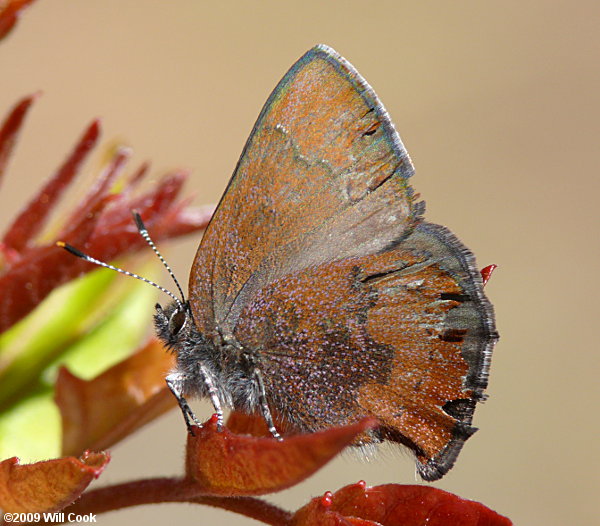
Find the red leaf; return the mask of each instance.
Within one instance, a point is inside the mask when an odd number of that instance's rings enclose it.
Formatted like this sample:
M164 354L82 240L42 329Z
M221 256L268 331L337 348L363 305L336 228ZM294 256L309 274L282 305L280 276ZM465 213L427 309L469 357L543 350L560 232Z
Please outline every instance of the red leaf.
M118 195L113 207L111 207L110 214L106 214L99 226L96 233L98 237L109 235L117 229L132 234L132 241L139 242L142 247L145 243L139 234L132 219L132 210L136 210L141 215L144 222L154 240L159 239L161 232L157 231L155 225L162 222L164 214L176 207L175 201L188 175L181 173L170 173L165 176L148 192L132 199L127 199L128 195L122 193Z
M63 455L77 454L86 449L100 450L107 448L176 405L176 401L165 385L165 376L174 364L173 356L155 339L130 357L109 369L94 379L87 381L75 377L64 367L60 369L55 389L55 400L62 415L63 439Z
M23 121L31 105L38 95L34 94L24 98L15 105L4 121L0 130L0 182L1 182L9 158L16 143L17 136L20 131ZM0 12L0 34L2 22L1 23L2 12Z
M234 435L226 429L217 432L215 417L200 428L194 427L195 436L188 436L186 467L187 476L192 479L210 495L237 496L264 494L284 489L300 482L316 471L352 442L357 435L374 426L376 422L371 418L367 418L356 424L315 433L286 437L282 442L271 438L259 438L247 436Z
M484 287L486 285L490 278L491 278L492 274L497 267L497 265L493 264L488 266L487 266L480 271L482 278Z
M102 261L109 261L119 256L147 247L146 243L137 230L131 216L131 210L137 210L144 219L146 226L155 242L201 229L207 225L210 218L208 214L197 213L190 216L189 209L181 210L175 201L185 179L184 174L172 174L165 177L150 191L143 196L130 200L117 198L108 211L100 219L93 235L83 249L91 256ZM90 269L95 267L86 264L83 268Z
M32 248L27 251L25 256L0 275L0 332L6 330L29 313L55 288L77 275L77 271L81 266L81 261L54 245ZM91 234L100 216L100 213L107 201L97 203L96 209L92 210L80 225L73 225L73 233L66 239L73 244L83 244Z
M2 271L5 267L9 267L14 264L20 260L20 256L18 252L10 248L5 246L1 241L0 243L0 271Z
M76 500L93 480L99 476L110 460L108 453L92 453L86 452L80 459L69 457L23 465L19 464L18 458L14 457L0 463L0 507L6 512L37 512L59 510Z
M159 235L158 239L165 238L173 238L206 228L215 210L215 205L207 205L199 207L190 207L184 208L180 205L176 205L164 214L160 220L159 225Z
M144 162L132 176L128 180L125 188L123 193L128 193L135 189L139 184L145 177L149 171L150 165L148 162Z
M117 149L105 168L88 191L86 196L81 203L72 213L70 217L65 223L66 229L72 224L81 222L89 212L98 202L106 197L109 193L113 184L122 171L128 159L130 158L131 152L127 147ZM64 230L57 235L62 239L65 235ZM116 200L118 196L113 196Z
M314 499L296 512L292 521L292 526L321 526L343 524L374 524L386 526L511 526L512 522L507 518L500 515L479 503L463 499L450 493L428 486L389 484L367 488L363 481L347 486L332 494L328 492L325 496Z
M195 209L185 208L189 201L177 199L186 177L182 171L169 174L150 190L140 197L132 197L131 193L147 171L146 163L126 181L122 192L111 194L114 181L129 157L129 149L120 149L115 154L105 171L97 180L82 203L64 223L60 239L102 261L110 261L115 258L148 247L139 234L131 217L131 209L137 209L144 218L155 242L206 228L212 214L212 206ZM91 270L94 266L56 248L53 243L41 247L32 245L31 240L37 233L62 192L75 176L80 165L97 140L99 129L98 122L93 122L59 171L39 192L13 223L0 246L0 332L5 331L29 313L55 288ZM34 97L24 98L12 111L0 130L0 177L19 131L24 117Z
M150 199L149 206L160 214L168 209L174 201L182 188L185 181L189 176L189 172L182 170L169 173L163 177L158 187L158 191L149 194L140 198L140 202L148 198ZM143 204L139 204L134 200L132 204L136 208L143 206Z
M78 258L53 245L30 249L25 257L0 276L0 332L6 330L33 310L53 289L97 267ZM64 240L76 247L81 247L93 257L103 261L110 261L117 257L146 247L146 243L132 224L108 230L103 226L104 233L99 233L99 224L87 242L76 241L83 238L81 229L71 227ZM154 220L158 225L158 235L152 237L156 241L182 235L205 228L211 216L212 208L195 210L184 209L176 218L169 214Z
M4 38L12 29L16 23L23 9L36 0L9 0L4 6L0 6L0 39Z
M6 232L3 240L6 245L18 251L23 249L43 227L48 216L57 203L60 197L67 188L77 174L80 167L87 155L96 144L100 130L98 121L94 121L87 129L78 142L73 151L53 177L43 186L32 200L20 213Z

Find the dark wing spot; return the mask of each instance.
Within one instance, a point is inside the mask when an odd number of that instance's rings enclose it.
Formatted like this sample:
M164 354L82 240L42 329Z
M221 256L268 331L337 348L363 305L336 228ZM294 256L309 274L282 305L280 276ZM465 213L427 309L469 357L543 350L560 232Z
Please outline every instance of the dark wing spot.
M374 108L369 108L364 114L361 118L363 118L363 119L368 115L374 111Z
M362 136L371 136L375 134L381 123L379 122L375 122L365 131L363 132Z
M441 293L440 295L440 299L443 300L449 300L458 302L462 303L468 301L470 298L470 296L466 294L450 293Z
M462 342L467 332L467 329L447 329L440 335L440 339L446 342Z
M476 401L472 399L457 399L446 402L442 408L448 415L462 422L470 422L472 416L475 408Z

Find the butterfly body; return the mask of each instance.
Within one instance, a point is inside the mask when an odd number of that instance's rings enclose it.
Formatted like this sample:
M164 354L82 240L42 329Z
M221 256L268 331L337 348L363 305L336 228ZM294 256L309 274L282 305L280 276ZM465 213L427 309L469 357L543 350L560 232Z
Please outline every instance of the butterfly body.
M497 338L492 309L484 294L482 281L471 253L448 229L423 221L424 203L417 202L408 182L413 166L388 116L372 89L348 62L326 46L317 46L303 56L288 72L266 102L198 250L190 276L189 302L156 309L155 324L159 336L177 355L177 369L167 378L188 423L195 418L186 403L185 396L210 397L218 413L225 406L263 415L274 436L278 436L270 411L274 411L298 430L311 431L351 423L368 414L378 418L380 427L358 438L358 445L390 440L412 448L421 477L431 481L444 475L452 466L465 440L476 430L470 425L476 403L484 398L492 348Z
M170 376L170 381L176 383L175 390L187 396L203 398L211 396L210 390L211 386L215 390L214 394L220 406L245 412L252 412L257 409L258 389L253 377L253 363L249 353L241 351L240 346L227 341L222 337L214 341L208 339L197 330L187 306L183 305L187 316L176 322L171 321L181 312L178 302L172 302L164 310L158 305L155 317L155 327L158 337L164 342L165 346L176 354L177 368ZM186 416L186 422L191 423ZM189 416L194 418L190 411Z

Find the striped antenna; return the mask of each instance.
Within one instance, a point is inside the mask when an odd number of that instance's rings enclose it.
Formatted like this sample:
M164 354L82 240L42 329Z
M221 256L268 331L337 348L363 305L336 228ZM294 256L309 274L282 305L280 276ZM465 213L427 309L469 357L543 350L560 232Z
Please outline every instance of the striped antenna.
M173 280L177 287L180 293L183 302L185 303L185 295L181 287L172 270L163 257L152 240L143 222L139 213L135 209L132 213L139 232L146 242L152 249L160 260L167 271Z
M140 280L160 290L172 298L177 304L180 310L184 311L185 296L179 284L172 271L152 241L138 213L134 211L133 214L136 224L140 233L144 239L157 255L173 279L181 295L181 299L175 296L172 292L152 281L139 275L114 266L96 259L80 251L74 247L62 241L56 242L56 245L66 250L70 253L88 262Z

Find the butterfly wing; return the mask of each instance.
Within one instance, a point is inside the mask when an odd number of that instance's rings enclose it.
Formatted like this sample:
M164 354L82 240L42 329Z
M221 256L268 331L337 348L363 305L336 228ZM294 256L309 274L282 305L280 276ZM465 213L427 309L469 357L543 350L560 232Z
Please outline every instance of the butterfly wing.
M310 267L280 278L258 293L242 313L234 334L244 347L259 350L266 391L271 404L298 428L308 430L351 423L361 416L375 415L382 427L360 439L364 443L385 439L404 444L416 452L418 472L427 480L437 480L451 468L464 442L476 430L471 423L476 402L484 397L492 349L496 339L492 308L484 294L482 281L471 254L446 228L421 222L401 244L368 256L358 256Z
M287 73L273 92L261 112L226 190L199 247L190 275L190 301L198 328L209 337L213 336L217 325L222 332L231 333L244 306L257 291L279 277L293 271L348 256L373 253L401 239L412 230L420 211L407 180L413 172L412 164L386 112L373 91L348 62L326 46L317 46L304 55Z
M326 46L317 46L302 57L288 72L270 96L257 121L223 197L198 249L190 279L190 301L197 326L206 337L231 336L257 355L270 404L299 427L310 429L352 421L364 414L375 414L383 424L375 434L362 437L363 442L387 439L408 445L416 454L421 475L431 481L449 471L464 441L475 431L471 424L475 403L483 397L492 347L496 339L492 309L483 293L482 282L471 254L447 229L421 221L422 210L406 180L413 174L412 164L386 112L373 91L348 62Z

